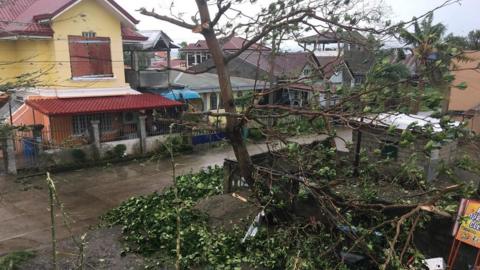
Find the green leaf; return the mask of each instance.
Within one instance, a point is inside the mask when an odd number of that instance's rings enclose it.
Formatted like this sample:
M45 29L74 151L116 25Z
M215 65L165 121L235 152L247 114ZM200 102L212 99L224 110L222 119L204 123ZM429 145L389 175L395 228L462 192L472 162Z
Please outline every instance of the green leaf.
M424 148L426 151L430 151L432 150L434 145L434 141L430 140L425 146Z
M462 90L464 90L468 87L466 82L461 82L461 83L454 86L456 88Z

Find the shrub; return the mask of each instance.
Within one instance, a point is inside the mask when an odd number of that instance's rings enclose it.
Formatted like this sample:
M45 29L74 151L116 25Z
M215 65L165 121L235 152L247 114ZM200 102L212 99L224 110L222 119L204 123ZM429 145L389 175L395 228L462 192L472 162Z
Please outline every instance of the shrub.
M182 137L180 136L169 136L164 143L162 143L159 147L157 151L161 156L166 157L170 157L170 151L172 151L174 155L180 154L183 153L189 153L193 151L193 147L189 144L185 143Z
M207 216L194 209L196 202L203 198L222 193L223 172L222 168L216 167L198 173L181 176L176 179L179 201L175 200L175 191L173 187L167 188L163 194L154 193L150 195L130 199L108 213L102 219L110 225L121 225L123 230L123 239L127 245L126 252L135 252L148 256L152 263L151 269L158 269L165 265L173 264L176 254L176 207L180 207L181 226L180 230L181 238L181 259L182 269L239 269L243 266L249 266L253 269L293 269L296 264L302 265L301 269L334 269L331 259L317 256L333 241L327 231L315 231L307 232L308 228L304 227L300 233L297 229L301 226L284 227L280 226L273 231L266 228L260 228L257 235L242 242L246 229L236 227L231 231L226 231L221 228L211 229L207 222ZM337 269L345 269L343 264L334 263Z
M253 129L249 129L248 138L254 141L260 141L264 139L265 139L265 137L263 133L262 133L260 129L256 128L251 128Z
M151 255L157 251L175 257L176 219L176 208L179 204L175 200L175 188L169 187L162 194L154 193L150 195L130 199L121 204L118 208L112 210L102 218L110 225L123 225L123 238L128 244L127 251L132 251L147 255ZM190 265L200 261L201 257L198 252L201 248L200 244L201 233L207 229L207 220L206 216L193 209L194 203L202 198L222 193L223 169L219 167L214 167L198 173L181 176L176 179L179 199L182 203L181 210L182 251L185 256L184 263Z
M123 144L119 144L115 146L114 146L112 150L109 150L105 152L106 157L104 157L108 160L118 160L124 158L126 155L127 146Z
M0 258L0 269L5 270L17 270L21 269L20 266L23 263L27 261L35 256L35 254L31 252L21 251L17 251L19 252L14 252L5 256L1 257Z
M86 152L80 149L72 149L71 151L71 155L76 163L84 163L87 161L87 157Z

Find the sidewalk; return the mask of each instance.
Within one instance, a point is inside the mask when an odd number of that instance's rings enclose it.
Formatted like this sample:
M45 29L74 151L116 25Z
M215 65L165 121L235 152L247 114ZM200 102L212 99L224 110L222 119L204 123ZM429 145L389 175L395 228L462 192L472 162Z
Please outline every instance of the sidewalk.
M102 168L91 168L57 174L51 177L56 181L60 199L75 222L72 226L73 234L80 234L88 230L89 226L98 224L98 217L117 206L123 201L133 196L149 194L155 191L161 191L172 182L171 175L171 166L168 160L161 161L133 162ZM50 217L48 209L48 190L46 186L44 177L35 177L25 180L29 183L20 183L10 178L0 178L0 255L17 250L33 249L48 245L50 241ZM177 175L197 171L209 166L222 165L225 158L234 159L234 155L230 146L210 149L206 151L189 155L176 157ZM71 236L63 225L59 212L57 218L58 225L57 234L58 239L64 239ZM263 144L252 144L247 147L252 155L267 151L267 146ZM303 144L322 139L322 136L307 136L292 140ZM341 137L348 138L349 131L342 131Z

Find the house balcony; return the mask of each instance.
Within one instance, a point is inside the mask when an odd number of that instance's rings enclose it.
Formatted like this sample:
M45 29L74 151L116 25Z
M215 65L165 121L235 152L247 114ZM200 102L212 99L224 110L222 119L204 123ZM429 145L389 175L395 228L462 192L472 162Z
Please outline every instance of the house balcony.
M141 70L125 69L125 74L126 80L130 85L134 89L157 88L167 88L169 85L169 70L163 70L151 69Z
M329 50L324 50L318 49L314 51L315 56L320 57L339 57L343 56L343 50L337 50L333 49Z

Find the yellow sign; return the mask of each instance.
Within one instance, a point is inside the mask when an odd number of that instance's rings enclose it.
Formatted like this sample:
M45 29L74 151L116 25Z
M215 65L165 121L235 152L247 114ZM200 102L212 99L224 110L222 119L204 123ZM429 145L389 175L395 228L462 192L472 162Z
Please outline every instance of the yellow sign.
M476 201L468 200L466 204L465 210L461 218L460 222L461 222L460 226L456 235L456 239L462 242L473 246L480 249L480 202Z

